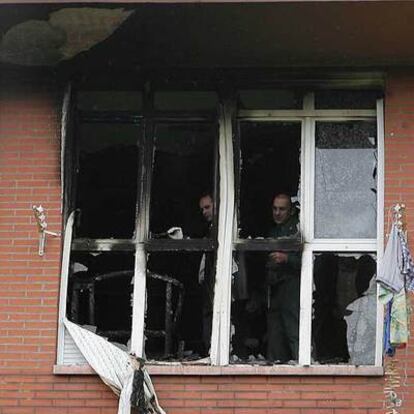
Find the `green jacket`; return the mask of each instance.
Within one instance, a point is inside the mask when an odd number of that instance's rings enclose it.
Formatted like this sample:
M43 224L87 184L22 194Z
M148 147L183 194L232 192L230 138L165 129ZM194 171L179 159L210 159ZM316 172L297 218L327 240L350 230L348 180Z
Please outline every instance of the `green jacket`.
M299 277L301 268L301 251L288 251L288 262L279 264L269 258L266 265L267 273L267 284L273 286L291 277ZM299 237L299 221L297 213L291 215L286 222L279 224L275 223L271 228L268 234L268 237L275 238L295 238Z

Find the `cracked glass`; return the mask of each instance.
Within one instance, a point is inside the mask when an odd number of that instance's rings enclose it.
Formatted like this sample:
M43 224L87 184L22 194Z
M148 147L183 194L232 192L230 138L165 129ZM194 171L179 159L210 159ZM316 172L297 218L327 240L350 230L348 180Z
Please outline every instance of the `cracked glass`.
M315 238L376 238L377 184L377 150L376 125L375 121L348 121L346 122L317 122L316 127L315 173Z

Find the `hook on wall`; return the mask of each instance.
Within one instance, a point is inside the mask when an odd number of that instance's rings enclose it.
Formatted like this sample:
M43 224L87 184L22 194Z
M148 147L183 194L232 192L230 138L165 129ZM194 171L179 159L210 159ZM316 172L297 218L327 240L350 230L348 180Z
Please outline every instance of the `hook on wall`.
M46 212L42 205L37 206L33 204L32 208L37 224L39 232L39 248L38 252L39 256L43 256L45 251L46 237L47 235L55 237L59 237L62 235L58 232L52 232L47 229Z

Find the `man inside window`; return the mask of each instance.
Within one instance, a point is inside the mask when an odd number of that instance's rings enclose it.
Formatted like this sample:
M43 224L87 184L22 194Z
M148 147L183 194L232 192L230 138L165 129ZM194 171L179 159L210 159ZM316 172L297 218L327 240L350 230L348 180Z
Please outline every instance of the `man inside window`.
M296 251L275 251L269 254L266 266L266 280L268 296L267 335L268 340L267 349L267 359L271 361L284 362L292 360L298 361L299 325L300 283L301 253ZM297 238L299 233L299 225L298 210L292 204L290 196L285 193L278 193L273 197L272 206L272 217L274 223L269 232L268 236L272 238Z
M206 354L208 354L210 346L212 327L212 321L214 298L215 272L214 265L214 254L211 252L207 252L202 255L199 270L199 281L202 291L202 330L203 342ZM214 209L214 202L211 193L207 192L202 194L199 200L199 207L202 215L208 227L205 233L205 237L209 237L212 230L213 215Z

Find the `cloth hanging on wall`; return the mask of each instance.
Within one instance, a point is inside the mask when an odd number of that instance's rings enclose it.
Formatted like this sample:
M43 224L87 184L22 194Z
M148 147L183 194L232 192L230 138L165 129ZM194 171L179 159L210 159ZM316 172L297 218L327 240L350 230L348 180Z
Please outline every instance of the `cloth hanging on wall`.
M377 277L377 282L381 283L385 287L396 293L400 292L404 287L404 276L401 271L402 267L402 249L400 239L398 235L399 231L395 223L392 226L391 230L382 261Z
M414 263L410 252L408 246L406 234L393 222L389 238L387 243L382 262L377 275L377 280L380 284L379 298L382 303L386 304L384 334L384 352L388 355L394 355L396 348L405 347L408 341L410 330L409 323L410 315L407 295L406 291L414 291Z

